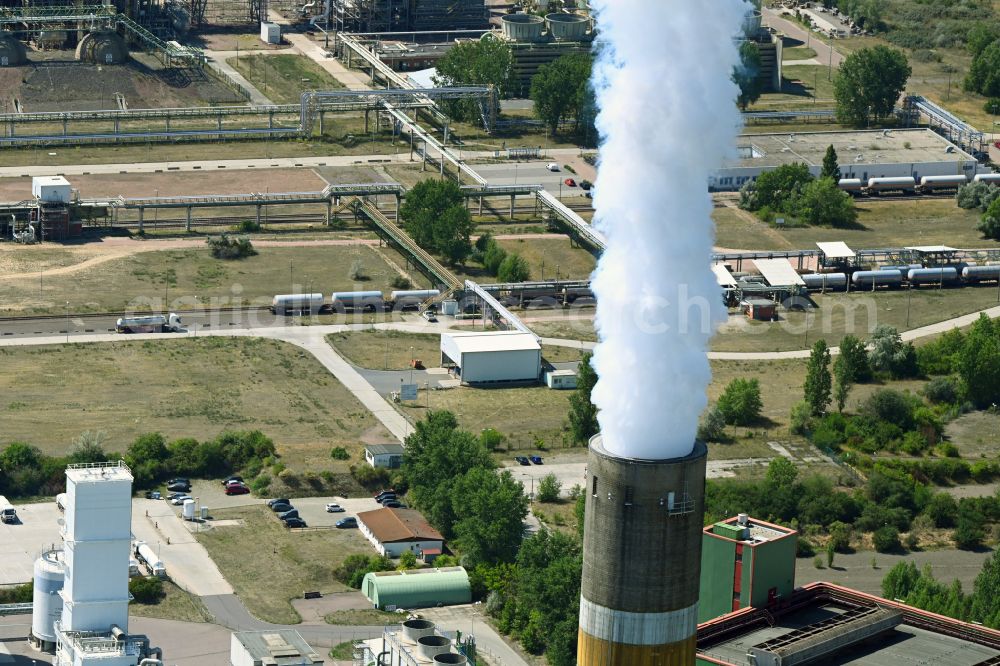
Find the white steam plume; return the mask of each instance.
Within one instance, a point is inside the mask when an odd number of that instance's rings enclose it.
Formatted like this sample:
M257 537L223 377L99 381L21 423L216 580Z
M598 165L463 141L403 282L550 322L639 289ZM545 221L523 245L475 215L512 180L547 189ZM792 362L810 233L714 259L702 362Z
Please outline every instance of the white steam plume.
M597 124L602 139L594 199L596 225L609 241L593 275L599 339L592 362L599 378L593 393L605 446L612 454L637 458L659 459L683 457L692 451L700 412L705 408L710 369L706 354L708 341L725 312L710 263L714 232L707 184L709 176L734 149L740 118L735 103L738 90L731 80L732 69L740 60L735 40L750 5L738 0L592 0L600 33L594 79L599 109Z

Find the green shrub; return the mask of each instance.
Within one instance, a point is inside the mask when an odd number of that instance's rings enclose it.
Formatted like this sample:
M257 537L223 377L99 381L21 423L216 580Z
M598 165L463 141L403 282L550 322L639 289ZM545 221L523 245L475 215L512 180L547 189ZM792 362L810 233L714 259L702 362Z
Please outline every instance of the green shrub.
M721 411L717 406L711 406L703 413L698 426L697 433L697 438L702 441L707 442L717 442L722 439L725 433L725 419Z
M391 286L395 289L403 290L407 290L412 289L413 285L410 279L406 277L401 275L396 275L391 281Z
M736 378L729 383L718 400L717 405L727 424L743 426L749 425L756 421L759 417L762 406L759 383L757 379L749 379Z
M546 503L550 503L558 501L561 489L561 484L554 473L549 473L538 482L537 497L540 502Z
M205 240L209 247L213 257L219 259L230 260L241 259L257 255L257 252L248 238L232 238L227 234L223 234L217 238L209 238Z
M495 451L503 447L505 436L497 430L492 428L486 428L481 431L480 436L481 443L485 446L488 451Z
M899 550L901 546L899 536L899 532L895 526L887 525L876 530L873 534L873 545L876 551L882 553L887 553Z
M261 231L262 227L256 220L246 219L248 220L243 220L234 227L234 231L241 233L255 233Z
M159 578L153 577L135 577L130 580L128 585L130 594L133 596L135 602L142 604L157 604L165 595L162 582Z
M266 496L270 489L271 478L267 475L260 475L251 482L250 487L253 493L258 496Z
M347 460L350 458L350 454L345 447L338 446L332 448L330 454L332 459L339 460Z
M367 464L351 466L350 471L353 478L364 487L369 488L385 486L388 483L390 475L388 470L384 468L374 468Z

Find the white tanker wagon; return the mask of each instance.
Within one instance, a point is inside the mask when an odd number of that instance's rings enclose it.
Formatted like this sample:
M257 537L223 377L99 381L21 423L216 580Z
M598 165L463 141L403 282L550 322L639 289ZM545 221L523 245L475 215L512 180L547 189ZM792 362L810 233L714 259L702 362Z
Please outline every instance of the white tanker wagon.
M167 315L153 315L122 317L117 320L115 330L119 333L148 333L171 332L184 332L183 324L180 317L174 313Z

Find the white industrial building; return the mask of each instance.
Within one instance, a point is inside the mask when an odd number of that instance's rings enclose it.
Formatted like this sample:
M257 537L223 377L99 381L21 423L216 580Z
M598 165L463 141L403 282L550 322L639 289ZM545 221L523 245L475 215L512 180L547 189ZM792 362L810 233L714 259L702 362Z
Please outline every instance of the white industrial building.
M464 384L476 384L537 381L541 373L541 348L538 340L533 334L517 331L496 331L492 332L450 332L442 334L440 344L442 366L452 367Z
M231 666L310 666L324 663L323 657L312 648L297 631L289 629L282 630L252 631L234 632L231 637L231 651L230 662Z
M886 130L814 132L770 134L745 134L738 138L737 156L724 162L722 167L709 179L709 190L714 191L733 191L765 172L786 164L805 163L814 176L819 176L827 148L832 145L837 152L842 178L856 178L866 182L871 177L913 177L918 183L923 176L964 175L970 179L977 173L978 163L974 157L929 128Z
M357 514L359 531L368 539L380 554L394 558L406 551L419 555L427 550L441 552L444 542L443 536L426 521L422 514L412 509L383 508Z
M404 446L394 443L387 443L385 444L374 444L366 445L365 450L365 458L369 465L374 468L386 468L395 469L401 467L404 455Z

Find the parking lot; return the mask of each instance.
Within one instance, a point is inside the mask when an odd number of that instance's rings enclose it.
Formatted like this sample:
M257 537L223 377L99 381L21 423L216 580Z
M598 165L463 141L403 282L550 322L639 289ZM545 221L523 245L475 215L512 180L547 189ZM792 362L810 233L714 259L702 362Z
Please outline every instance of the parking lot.
M333 526L338 520L349 516L356 517L358 513L380 508L373 498L313 497L292 499L292 504L309 527L324 527ZM346 511L338 513L327 513L325 507L327 503L336 503L341 505Z
M34 562L40 553L53 545L61 546L60 527L58 521L62 516L54 501L50 500L45 502L19 505L15 506L20 522L15 524L0 523L0 585L22 584L32 580Z

